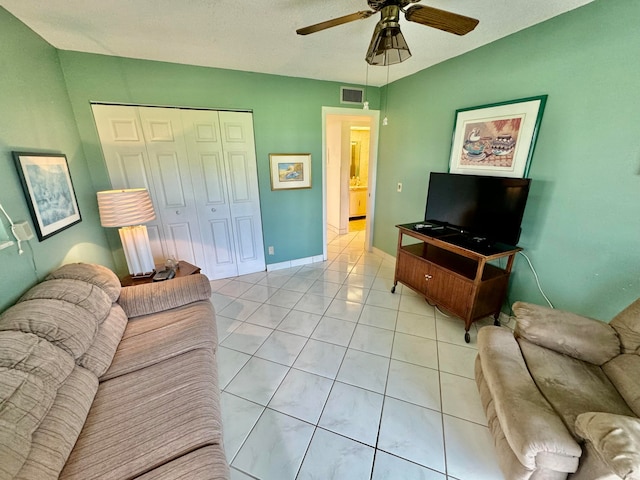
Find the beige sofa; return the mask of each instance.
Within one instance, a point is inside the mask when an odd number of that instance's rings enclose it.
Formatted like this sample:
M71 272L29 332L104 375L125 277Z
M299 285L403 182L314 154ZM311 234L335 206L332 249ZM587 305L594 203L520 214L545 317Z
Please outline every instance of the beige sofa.
M602 480L607 479L640 479L640 338L640 299L619 314L608 324L569 313L517 301L513 308L517 316L515 335L508 329L496 327L483 327L478 334L478 356L476 360L476 379L492 433L500 466L507 480L544 479Z
M30 290L14 305L0 315L0 479L178 479L229 479L229 471L223 450L216 363L216 328L208 280L203 274L121 289L119 279L106 267L84 264L70 264L60 268Z

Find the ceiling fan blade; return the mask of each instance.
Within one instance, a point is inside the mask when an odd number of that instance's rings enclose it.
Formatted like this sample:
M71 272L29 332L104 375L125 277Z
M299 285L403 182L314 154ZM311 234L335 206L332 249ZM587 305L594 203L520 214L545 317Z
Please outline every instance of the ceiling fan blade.
M406 10L405 14L405 18L410 21L458 35L464 35L472 31L478 25L479 20L469 17L431 7L419 5L413 5Z
M360 11L358 12L340 17L302 28L296 30L296 33L300 35L306 35L330 28L336 26L357 20L366 19L377 12L371 11Z

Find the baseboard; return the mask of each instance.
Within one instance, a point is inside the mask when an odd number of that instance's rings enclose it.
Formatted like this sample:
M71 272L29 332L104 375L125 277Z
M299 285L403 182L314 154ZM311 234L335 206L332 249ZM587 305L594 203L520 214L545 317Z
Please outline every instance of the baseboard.
M315 255L317 256L312 256L288 261L270 264L266 266L268 272L274 271L301 266L302 266L324 261L323 255Z

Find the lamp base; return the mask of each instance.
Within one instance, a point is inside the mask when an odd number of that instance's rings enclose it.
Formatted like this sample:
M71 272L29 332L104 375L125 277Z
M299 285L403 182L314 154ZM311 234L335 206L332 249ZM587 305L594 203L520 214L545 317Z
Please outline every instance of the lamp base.
M136 226L127 226L119 229L120 236L129 271L133 278L146 278L155 274L155 268L146 226L142 225Z

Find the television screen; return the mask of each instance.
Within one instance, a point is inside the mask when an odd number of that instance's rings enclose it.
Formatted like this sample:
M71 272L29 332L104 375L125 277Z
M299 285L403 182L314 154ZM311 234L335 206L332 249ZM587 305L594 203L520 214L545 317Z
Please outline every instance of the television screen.
M483 237L490 241L516 245L520 236L520 228L530 187L530 179L467 175L431 172L425 215L425 221L448 225L474 236Z

